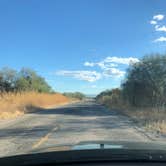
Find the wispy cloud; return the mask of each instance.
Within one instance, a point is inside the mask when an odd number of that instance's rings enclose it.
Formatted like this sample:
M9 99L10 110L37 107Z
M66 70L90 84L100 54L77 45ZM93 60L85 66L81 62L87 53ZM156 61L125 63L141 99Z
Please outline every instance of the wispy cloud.
M59 75L71 77L81 80L87 81L90 82L94 82L100 79L101 78L101 74L95 71L83 71L85 70L79 71L62 70L55 73L58 75Z
M108 57L104 59L104 62L109 63L114 62L115 63L128 65L132 63L135 63L139 61L137 58L130 57L128 58L117 57L113 56L115 57Z
M157 14L159 15L154 15L153 18L155 20L160 21L164 19L164 15L162 14Z
M156 31L161 31L166 32L166 26L162 26L156 25L155 28Z
M84 66L94 67L92 66L96 65L94 63L86 62L85 61Z
M166 42L166 37L162 36L162 37L155 39L154 42Z
M162 14L157 14L159 15L154 15L153 18L154 19L150 21L150 24L155 25L154 27L155 31L164 32L166 32L166 26L164 25L158 24L158 21L160 21L164 19L166 17ZM153 41L154 43L161 42L166 42L166 37L162 36L158 38Z
M152 21L151 19L150 24L158 26L157 23L158 25L158 21L160 21L164 19L164 15L160 14L158 15L154 15Z
M119 65L111 62L107 62L103 60L104 61L101 61L97 63L96 62L96 66L98 66L102 69L104 69L104 70L109 68L116 67Z
M85 61L84 66L94 67L95 66L101 67L100 68L102 71L102 76L105 77L123 77L125 75L125 71L118 69L118 65L128 65L133 64L140 61L139 60L139 59L133 57L129 57L127 58L112 56L114 57L107 57L101 61L97 62L86 62Z
M139 60L139 59L132 57L127 58L117 57L113 56L115 57L107 57L101 61L95 62L86 62L85 61L84 66L89 67L93 67L98 66L100 70L100 72L94 71L96 70L91 71L87 70L61 70L56 72L57 75L65 76L70 77L72 77L79 80L82 80L90 82L94 82L103 78L110 77L112 77L117 78L122 77L125 75L125 71L122 70L117 67L120 65L127 65L132 64L140 61Z
M150 24L155 25L157 24L157 21L152 20L151 19Z
M87 66L93 67L94 66L98 66L102 69L108 69L113 67L117 67L119 63L120 64L127 65L134 63L139 62L139 59L131 57L127 58L125 58L113 56L114 57L107 57L103 60L98 62L85 62L84 65Z
M103 75L107 77L111 77L109 76L114 77L123 77L124 76L126 72L118 69L116 68L110 68L106 70L104 70Z

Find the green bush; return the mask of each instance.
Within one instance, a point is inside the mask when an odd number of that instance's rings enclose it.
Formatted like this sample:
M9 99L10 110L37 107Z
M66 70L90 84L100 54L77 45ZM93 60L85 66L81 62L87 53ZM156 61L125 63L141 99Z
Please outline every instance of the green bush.
M156 54L157 55L152 55L146 56L139 62L130 66L128 70L126 79L122 86L123 93L124 99L125 100L131 104L129 105L136 106L162 106L166 105L166 55L162 55Z
M103 104L112 108L116 108L121 106L123 102L122 97L122 91L120 89L116 88L117 89L107 90L102 92L98 95L97 95L96 99L99 103Z
M158 109L161 108L165 108L166 104L166 54L160 55L162 54L155 54L147 56L146 56L141 59L140 62L130 65L127 71L126 77L122 84L120 89L117 89L107 90L99 94L96 98L100 103L104 103L104 104L119 107L122 105L126 105L134 107L154 107Z
M85 95L83 93L77 92L72 92L74 93L70 92L66 92L64 93L63 94L63 95L71 98L75 98L81 100L85 98Z
M50 86L48 84L43 77L39 76L36 72L28 68L23 68L18 72L12 69L5 67L0 70L0 91L1 93L6 92L14 92L29 91L46 92L51 92L52 90Z

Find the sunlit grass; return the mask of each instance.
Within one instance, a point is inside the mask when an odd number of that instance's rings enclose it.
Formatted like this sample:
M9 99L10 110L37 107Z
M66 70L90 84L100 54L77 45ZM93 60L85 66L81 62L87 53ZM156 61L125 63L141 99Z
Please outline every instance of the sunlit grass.
M35 92L25 92L23 93L16 93L18 94L10 93L4 93L4 94L0 96L0 119L3 119L14 118L18 116L22 115L27 112L27 107L32 106L32 107L36 107L47 108L53 106L57 106L65 104L71 101L69 99L61 94L56 93L56 94L39 93Z

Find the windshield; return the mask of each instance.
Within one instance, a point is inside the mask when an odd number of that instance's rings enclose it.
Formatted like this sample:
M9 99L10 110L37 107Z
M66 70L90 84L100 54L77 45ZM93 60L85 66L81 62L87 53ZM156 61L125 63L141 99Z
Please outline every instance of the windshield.
M102 148L123 149L123 148L146 149L161 148L160 143L164 146L166 131L166 7L166 1L162 0L87 0L14 0L3 1L0 2L0 53L1 57L0 64L0 157L11 156L18 154L27 154L35 152L70 150ZM143 143L152 143L157 145L153 146L145 147Z

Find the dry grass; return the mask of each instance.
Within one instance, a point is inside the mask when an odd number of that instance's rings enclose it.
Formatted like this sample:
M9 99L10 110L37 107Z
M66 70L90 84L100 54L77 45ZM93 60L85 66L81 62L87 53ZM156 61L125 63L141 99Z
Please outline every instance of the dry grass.
M61 94L49 94L43 93L29 92L25 92L27 93L16 94L12 93L4 94L0 98L0 119L3 119L14 118L18 116L22 115L27 112L27 108L34 107L47 108L53 106L57 106L65 104L70 102L71 100Z
M158 111L157 109L153 108L127 108L129 109L125 109L124 113L126 114L143 126L147 130L154 131L156 132L165 134L166 132L166 112L163 110Z

